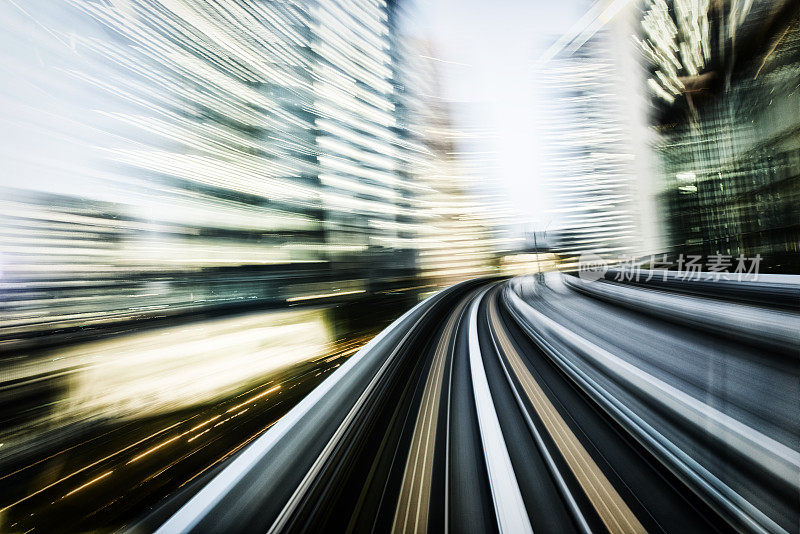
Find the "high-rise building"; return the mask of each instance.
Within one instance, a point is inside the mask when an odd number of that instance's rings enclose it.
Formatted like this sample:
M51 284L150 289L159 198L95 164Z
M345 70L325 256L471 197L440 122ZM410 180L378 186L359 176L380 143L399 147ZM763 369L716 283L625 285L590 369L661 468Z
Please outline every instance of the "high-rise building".
M414 214L407 199L417 186L400 175L401 148L399 144L398 119L395 107L395 71L390 30L389 11L383 1L356 3L337 0L323 0L313 7L314 27L313 52L317 59L314 69L314 101L316 138L325 229L329 242L335 246L333 259L344 259L356 252L371 262L383 260L385 268L402 266L411 271L414 257L406 252L412 246L406 234L406 219ZM397 252L387 256L386 251Z
M615 26L602 28L586 36L577 35L568 46L559 47L553 55L539 63L536 72L544 116L538 132L541 137L542 153L541 173L546 186L551 207L547 215L552 234L558 236L551 249L564 257L574 257L584 253L592 253L611 258L639 255L656 248L654 227L655 223L646 207L648 199L646 178L647 150L637 131L645 126L645 116L634 98L637 70L629 65L630 45L619 37L624 30Z
M484 209L488 203L478 201L475 181L485 178L465 168L465 158L473 154L459 143L467 134L452 123L452 103L445 98L441 83L440 63L430 42L419 39L406 39L400 52L402 90L399 96L406 123L406 168L409 178L422 188L414 193L414 204L417 208L416 251L421 278L427 283L439 286L447 285L470 278L494 273L496 269L496 250L492 238L492 229L486 217Z
M762 257L761 270L779 272L799 272L798 248L800 241L800 94L800 6L795 2L725 3L705 5L683 0L651 0L643 13L641 45L646 55L651 74L649 82L653 105L658 111L653 125L659 136L655 145L660 164L661 204L670 230L668 244L676 254Z
M412 285L416 274L413 227L413 192L421 188L401 171L404 134L395 109L397 84L396 37L390 18L394 4L379 0L306 0L209 2L152 0L70 1L57 4L43 0L1 6L4 92L0 123L4 171L0 177L0 278L2 334L10 336L246 303L316 302Z

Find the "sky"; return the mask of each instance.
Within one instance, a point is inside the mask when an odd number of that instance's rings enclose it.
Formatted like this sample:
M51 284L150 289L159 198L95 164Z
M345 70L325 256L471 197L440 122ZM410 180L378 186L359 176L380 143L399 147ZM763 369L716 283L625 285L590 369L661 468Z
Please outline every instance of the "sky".
M539 170L539 145L536 133L537 112L545 104L537 99L533 64L560 35L566 32L586 11L587 2L576 0L417 0L409 7L416 26L413 30L430 39L442 64L444 98L460 103L453 119L457 126L483 128L495 132L495 138L485 142L487 151L496 151L498 161L496 179L508 195L512 204L529 223L539 230L549 222L545 213L547 199L540 183Z

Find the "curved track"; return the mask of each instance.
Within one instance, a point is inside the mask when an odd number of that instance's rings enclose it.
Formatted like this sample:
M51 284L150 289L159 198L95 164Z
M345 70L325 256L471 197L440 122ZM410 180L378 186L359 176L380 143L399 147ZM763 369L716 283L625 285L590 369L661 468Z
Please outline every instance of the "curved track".
M792 356L754 338L748 346L727 339L716 330L669 320L663 324L606 294L601 300L550 277L549 281L526 279L509 282L473 281L445 290L414 308L368 345L224 469L160 527L160 532L336 532L622 532L797 531L798 443L791 398L797 398L796 371ZM761 402L753 398L753 388L763 392ZM749 389L738 383L746 376Z

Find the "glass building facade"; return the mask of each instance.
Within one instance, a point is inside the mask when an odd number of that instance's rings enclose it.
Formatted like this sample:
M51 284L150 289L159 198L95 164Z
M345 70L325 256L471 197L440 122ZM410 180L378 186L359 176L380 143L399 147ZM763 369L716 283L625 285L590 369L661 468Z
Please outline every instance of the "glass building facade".
M462 280L495 273L497 265L496 252L500 250L500 243L493 241L492 228L498 225L490 225L485 208L496 209L485 197L477 202L476 175L467 168L478 152L459 144L468 134L453 124L452 116L454 103L442 98L442 77L434 49L429 41L417 38L410 38L402 41L400 52L401 76L400 103L406 125L407 157L405 168L411 182L421 187L415 196L415 248L420 276L424 283L434 285L451 284Z
M249 304L282 306L307 302L320 303L418 286L420 222L416 207L431 190L408 165L424 157L421 145L414 145L400 78L408 65L400 63L395 1L305 0L209 2L148 0L33 2L0 6L3 84L0 130L4 170L0 178L0 337L10 342L37 333Z
M638 114L634 100L636 78L629 73L630 45L618 42L622 27L607 27L586 35L579 35L552 56L538 65L535 72L544 105L540 130L542 148L541 171L551 205L547 215L551 250L565 259L575 258L587 252L610 259L641 254L652 225L644 216L646 199L642 199L647 170L642 168L647 153L645 141L636 131L644 124L643 115Z
M743 256L753 258L760 254L762 271L800 273L797 255L800 244L800 31L800 14L796 3L768 2L718 5L701 11L689 1L651 1L642 18L642 43L651 73L649 84L656 113L654 119L658 139L654 145L659 159L661 190L659 198L669 233L668 246L675 254Z

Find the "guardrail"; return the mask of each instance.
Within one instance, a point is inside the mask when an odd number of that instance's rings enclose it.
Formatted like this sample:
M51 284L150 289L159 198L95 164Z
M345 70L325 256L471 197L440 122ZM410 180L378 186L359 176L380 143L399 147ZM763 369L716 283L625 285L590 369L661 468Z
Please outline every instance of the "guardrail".
M800 275L764 274L748 274L740 275L736 273L683 272L663 270L644 270L634 271L622 269L609 269L605 274L606 280L702 296L734 300L770 307L780 307L800 310Z
M218 532L246 530L256 532L276 531L286 526L327 463L350 443L352 428L366 426L357 423L373 406L388 380L396 374L403 350L420 332L421 325L441 310L448 309L454 299L483 281L473 280L452 286L428 298L404 314L361 349L266 432L238 455L158 528L157 532L164 534L213 531Z
M720 303L711 299L695 296L678 295L656 290L637 288L610 282L599 281L589 282L573 276L562 275L562 279L567 286L587 295L662 319L695 328L703 329L761 347L768 347L796 358L800 352L800 336L797 331L800 326L800 315L786 310L775 310L734 303L726 303L722 309ZM719 312L724 308L724 315Z
M743 472L767 473L772 484L778 484L785 492L800 491L797 475L800 470L800 454L638 368L562 326L528 304L508 286L503 293L505 305L522 329L578 387L624 429L736 529L758 532L785 532L776 522L720 479L711 467L702 464L670 440L665 433L649 423L632 408L619 400L598 380L597 371L618 386L679 423L681 427L711 439L729 454L734 454L738 461L729 465L739 465Z

